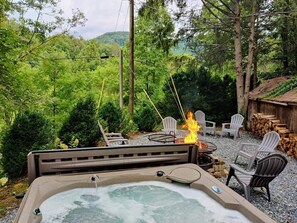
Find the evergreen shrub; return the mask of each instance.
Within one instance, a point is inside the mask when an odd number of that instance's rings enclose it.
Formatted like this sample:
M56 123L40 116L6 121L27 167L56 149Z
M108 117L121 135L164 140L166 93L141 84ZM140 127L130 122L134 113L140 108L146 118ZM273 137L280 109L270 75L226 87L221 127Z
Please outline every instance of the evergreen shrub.
M151 132L155 127L158 122L158 117L156 114L155 110L151 107L147 105L139 108L139 109L136 113L135 118L135 122L137 125L140 131L144 131Z
M99 110L99 115L98 115L100 119L101 120L105 121L107 126L103 126L108 128L108 132L120 132L121 130L121 125L122 119L123 117L122 112L118 106L115 106L112 102L108 102L104 104L103 104Z
M26 111L17 115L12 125L5 131L2 143L1 152L3 157L1 161L4 171L9 178L17 178L22 176L27 173L27 154L31 151L36 150L40 150L49 149L52 140L52 136L51 125L49 120L45 118L43 114L36 112Z
M87 99L79 101L75 107L72 110L69 117L63 124L58 134L60 139L66 144L71 147L72 141L78 140L78 147L89 147L96 146L99 137L98 132L98 128L96 116L96 103L92 97L88 97Z
M120 133L121 131L122 135L127 136L128 134L132 134L138 132L138 128L137 124L130 119L130 112L129 114L128 110L123 110L122 113L122 119L120 127Z
M186 113L190 111L194 112L198 110L201 110L205 112L207 120L214 121L219 125L221 123L230 120L231 115L237 113L236 92L236 81L227 74L223 77L212 75L205 67L200 67L199 69L193 68L173 75L173 79L184 111ZM163 100L158 102L157 106L160 112L165 116L171 116L176 119L180 119L182 118L178 107L175 93L171 90L175 88L170 82L170 87L167 83L163 88L165 96Z

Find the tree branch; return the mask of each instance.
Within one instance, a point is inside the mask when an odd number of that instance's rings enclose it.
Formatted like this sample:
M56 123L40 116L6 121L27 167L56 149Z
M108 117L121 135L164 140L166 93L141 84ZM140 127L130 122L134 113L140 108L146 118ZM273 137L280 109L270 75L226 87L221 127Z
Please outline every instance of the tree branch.
M30 38L27 44L27 45L31 44L32 41L34 36L35 36L36 31L36 27L34 25L34 29ZM35 23L36 25L36 21L37 23L41 15L41 8L38 13L38 15L36 19Z
M67 33L67 31L63 31L65 32L59 34L52 37L47 38L47 40L40 44L34 47L33 47L27 51L27 52L22 55L19 56L19 59L23 59L33 52L35 50L48 43L49 42L50 42L55 39L56 39L66 33Z
M224 1L220 0L218 1L225 6L234 16L235 14L235 13Z
M209 12L222 23L222 24L227 25L224 21L213 12L209 6L208 8L208 6L205 1L206 0L202 0L203 5L204 5Z
M209 0L202 0L202 1L205 6L205 1L213 7L222 13L227 16L230 16L230 13L229 12L224 10L217 6ZM236 14L232 11L231 9L231 14Z

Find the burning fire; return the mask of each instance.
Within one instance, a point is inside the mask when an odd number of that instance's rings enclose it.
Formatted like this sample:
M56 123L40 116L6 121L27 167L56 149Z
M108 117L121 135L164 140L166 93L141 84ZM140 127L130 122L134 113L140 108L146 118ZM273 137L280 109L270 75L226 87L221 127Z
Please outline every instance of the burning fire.
M188 112L186 121L185 125L183 125L184 128L188 128L189 132L189 133L186 137L185 135L184 142L187 143L196 143L197 139L197 135L200 128L200 127L197 123L195 119L193 119L193 114L192 112Z

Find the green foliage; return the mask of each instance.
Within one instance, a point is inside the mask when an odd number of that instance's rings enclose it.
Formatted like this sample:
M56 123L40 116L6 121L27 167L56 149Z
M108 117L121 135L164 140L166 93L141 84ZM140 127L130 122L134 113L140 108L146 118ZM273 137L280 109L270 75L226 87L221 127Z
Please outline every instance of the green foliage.
M155 110L151 107L147 105L142 105L137 111L135 117L135 122L138 126L139 130L144 131L150 132L154 129L156 125L159 121L159 117L156 114Z
M278 1L257 1L257 10L259 10L259 15L269 14L271 16L264 16L260 24L256 22L255 37L256 60L255 60L257 72L261 73L272 74L276 71L282 75L287 74L292 70L296 70L297 65L296 42L297 31L296 26L297 13L291 9L296 9L297 5L296 1L276 0ZM194 38L191 45L192 50L196 53L198 60L205 66L212 68L218 69L222 72L227 62L234 61L234 42L233 17L228 16L233 13L234 1L223 1L225 2L208 0L204 2L205 7L198 10L193 8L186 16L187 20L178 32L179 36L189 39ZM247 61L248 48L251 29L251 16L252 12L251 1L237 1L240 5L241 25L241 41L243 62ZM281 14L277 13L280 10Z
M128 110L123 109L125 110L122 111L122 118L120 130L121 130L122 135L127 136L128 134L132 134L137 132L138 130L137 124L130 119L130 115L128 111Z
M34 80L44 80L44 77L40 71L38 66L39 64L38 60L39 56L43 58L47 55L46 51L46 47L51 48L55 39L58 39L60 35L51 35L57 32L67 33L71 28L84 23L85 19L82 13L78 11L74 11L72 17L68 19L63 17L62 12L57 9L57 0L36 1L26 0L13 2L5 0L0 0L0 6L0 81L0 127L6 126L10 125L15 116L15 114L26 109L33 110L35 109L43 111L44 107L48 101L48 88L44 89L48 84L43 82L39 85L40 81L34 82ZM35 12L37 16L34 18L27 15ZM13 19L7 18L7 15L12 15ZM30 76L27 78L26 76L30 71ZM38 87L43 86L42 90ZM46 15L46 20L43 19Z
M106 127L108 128L108 132L119 132L120 130L122 119L122 112L118 106L116 106L111 102L107 102L100 107L98 116L99 116L100 119L105 121L107 125Z
M208 119L220 123L229 119L232 114L236 113L236 104L235 81L226 75L223 79L217 76L211 76L208 70L202 67L198 69L193 68L186 72L181 72L174 75L173 78L181 103L185 113L189 111L195 112L197 110L203 110L206 114ZM165 95L164 99L157 105L163 116L171 116L177 119L182 118L181 114L180 114L175 92L171 82L168 82L164 87Z
M128 43L129 39L129 32L128 32L122 31L124 32L108 32L95 38L95 40L103 44L111 45L116 44L114 43L121 45L119 46L124 46L127 41ZM188 54L192 54L189 47L186 45L188 45L185 40L181 40L171 48L170 52L171 52L175 55Z
M9 11L11 4L11 2L7 0L0 0L0 23L1 27L3 25L1 24L4 19L6 18L7 14L6 15L7 11Z
M166 8L164 4L160 1L154 1L150 0L145 3L142 7L139 12L139 16L137 17L136 26L136 33L145 36L148 43L150 43L150 46L156 46L157 49L161 49L163 52L168 53L171 47L175 44L174 33L174 25L169 13Z
M3 156L2 161L3 168L9 178L16 178L22 176L26 174L27 168L27 155L30 151L35 150L39 150L48 149L49 145L52 140L51 126L49 120L46 119L43 114L35 112L26 111L23 113L19 113L13 123L11 127L8 128L3 138L2 146L1 151Z
M11 113L16 110L14 106L18 103L18 98L16 94L15 90L19 84L18 80L16 77L15 72L18 66L16 59L18 54L18 47L20 46L19 39L15 32L6 22L2 23L2 19L0 17L0 40L1 38L0 45L0 113L5 115L5 124L11 124Z
M108 32L95 38L95 40L101 43L106 44L110 44L117 43L121 46L124 46L125 44L129 39L129 32L124 32L125 31L121 32Z
M30 1L32 0L23 0L21 1L16 1L14 4L14 10L13 12L19 23L22 27L19 34L23 36L23 41L25 42L24 53L23 51L19 58L24 58L31 55L36 49L40 48L42 44L48 41L47 37L54 33L68 33L70 29L75 27L79 25L83 25L86 21L84 14L77 9L72 11L72 14L70 18L65 18L63 15L63 11L57 7L59 0ZM38 15L36 19L26 15L30 14L34 14ZM43 19L45 15L48 19ZM32 32L29 30L35 30ZM40 46L36 47L36 44Z
M278 86L271 91L267 93L264 97L265 98L277 97L278 96L283 94L297 87L297 77L295 77L291 79L278 85Z
M96 103L92 97L88 97L87 99L79 101L75 107L72 110L68 119L64 123L58 134L60 139L65 143L70 146L77 138L79 142L78 145L80 147L87 147L96 146L98 139L98 131L96 115Z

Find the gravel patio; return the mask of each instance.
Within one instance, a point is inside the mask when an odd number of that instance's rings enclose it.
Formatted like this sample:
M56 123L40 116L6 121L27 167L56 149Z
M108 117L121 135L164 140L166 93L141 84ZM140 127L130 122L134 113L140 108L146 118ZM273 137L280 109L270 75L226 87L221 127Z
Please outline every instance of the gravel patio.
M270 183L271 203L267 201L266 193L261 191L261 189L252 189L251 194L251 203L268 215L277 222L282 223L297 223L297 160L287 155L280 151L276 150L275 152L284 155L289 162L282 173ZM234 140L230 137L225 136L222 138L218 135L214 136L210 135L204 136L199 135L200 139L214 143L217 147L217 150L212 153L224 161L229 171L229 164L234 163L235 155L238 150L240 143L244 142L249 143L260 143L262 139L254 137L251 133L242 131L240 134L241 137ZM130 144L141 145L154 143L149 141L147 136L139 136L128 141ZM244 196L243 190L234 178L231 178L229 185L232 189L241 195ZM225 184L226 181L226 177L218 179ZM242 161L243 165L244 160L239 159L238 162Z

